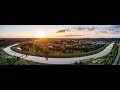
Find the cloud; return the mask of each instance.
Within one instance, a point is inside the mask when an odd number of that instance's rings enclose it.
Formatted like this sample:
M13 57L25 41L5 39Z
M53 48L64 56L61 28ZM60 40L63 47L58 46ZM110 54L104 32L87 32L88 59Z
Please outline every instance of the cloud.
M105 30L102 30L98 31L98 33L109 33L109 32Z
M100 34L98 33L103 33L112 34L116 34L120 33L120 31L110 30L100 30L96 33Z
M80 26L79 26L75 26L71 28L74 29L81 31L85 28Z
M115 34L118 33L120 33L120 25L114 25L109 27L109 31L110 31Z
M120 33L120 31L118 30L108 30L113 34L115 34Z
M55 33L62 33L66 31L67 30L60 30Z
M70 32L72 31L69 29L62 29L64 30L59 30L55 33L63 33L67 31Z
M60 33L69 32L82 31L87 32L92 31L96 28L92 26L74 26L72 27L69 29L70 28L59 30L55 33Z
M110 26L100 27L101 26L97 27L98 32L97 30L97 33L102 33L115 34L119 34L120 32L120 25L108 25Z
M86 25L78 25L74 26L70 27L72 28L63 29L56 32L57 33L62 33L67 32L70 34L68 35L63 35L66 37L71 37L69 36L73 37L78 36L84 36L82 35L75 35L79 33L84 33L85 35L90 34L90 35L93 34L97 34L95 35L100 34L120 34L120 25L107 25L103 26L105 25L101 26L103 25L98 26Z
M105 27L102 29L107 30L113 32L119 32L120 30L120 25L111 25L107 27Z
M73 29L75 29L79 31L92 31L96 28L95 27L91 26L74 26Z
M72 36L85 36L83 35L63 35L67 37Z
M111 25L110 28L115 29L120 29L120 25Z

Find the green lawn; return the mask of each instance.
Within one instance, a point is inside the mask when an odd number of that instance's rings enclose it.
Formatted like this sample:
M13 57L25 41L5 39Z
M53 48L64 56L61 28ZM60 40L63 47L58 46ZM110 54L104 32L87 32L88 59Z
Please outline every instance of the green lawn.
M110 61L108 60L114 60L114 58L112 57L116 57L117 53L116 51L118 50L118 46L114 46L109 54L105 56L95 59L90 59L82 61L80 61L82 62L81 65L106 65L106 62ZM79 62L77 62L78 63L74 63L79 65L81 63ZM111 57L111 54L114 54L114 56ZM118 63L119 65L120 63L120 58ZM111 58L112 58L113 59L111 59Z
M16 62L16 65L41 65L43 63L36 62L25 60L20 60Z
M101 58L94 59L90 59L82 61L81 60L82 64L80 65L105 65L106 57L99 57ZM78 63L78 65L79 65L79 64Z
M120 65L120 57L117 63L117 65Z
M117 63L117 65L120 65L120 56L119 59ZM120 43L118 45L120 48Z
M0 53L2 53L2 55L0 55L0 65L9 65L8 61L7 63L5 59L4 61L4 58L11 58L13 57L7 54L2 50L4 48L0 47Z
M32 53L28 52L24 52L16 48L20 46L17 46L11 47L12 50L23 54L27 54L35 56L45 57L52 58L66 58L79 57L86 56L98 53L106 48L110 43L107 43L107 44L96 50L91 51L87 52L82 52L82 53L78 51L74 51L74 53L63 53L60 51L56 52L59 54L54 53L51 51L50 50L50 54L45 55L47 54L35 53L37 52ZM35 49L31 48L31 52L32 51Z
M97 59L92 59L81 61L82 62L81 65L104 65L105 63L104 64L105 59L102 57ZM78 65L79 65L79 64L78 63Z
M91 58L90 60L82 61L82 64L80 65L92 65L95 64L91 62L93 61Z
M41 63L30 61L22 59L16 60L12 60L14 57L10 55L9 55L5 52L3 51L3 47L0 47L0 53L2 53L2 55L0 55L0 65L41 65ZM11 60L9 60L9 61L4 58L11 58Z

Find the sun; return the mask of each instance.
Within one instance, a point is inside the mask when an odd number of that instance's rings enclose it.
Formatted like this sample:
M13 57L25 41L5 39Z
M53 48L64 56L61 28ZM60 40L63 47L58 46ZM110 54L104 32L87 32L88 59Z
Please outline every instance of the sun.
M37 34L36 37L37 38L44 38L45 37L45 33L43 32L41 32Z

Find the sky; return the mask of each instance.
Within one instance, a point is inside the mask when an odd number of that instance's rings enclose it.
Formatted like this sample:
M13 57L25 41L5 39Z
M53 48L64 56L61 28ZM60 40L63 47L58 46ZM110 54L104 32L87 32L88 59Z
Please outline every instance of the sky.
M120 25L0 25L0 38L120 38Z

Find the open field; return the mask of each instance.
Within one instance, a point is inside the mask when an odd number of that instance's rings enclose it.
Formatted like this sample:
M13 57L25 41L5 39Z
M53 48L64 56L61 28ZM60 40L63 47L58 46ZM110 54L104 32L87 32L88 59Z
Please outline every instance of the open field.
M0 54L1 52L0 59L0 65L40 65L42 63L30 61L22 59L17 60L16 57L14 57L10 55L9 55L5 52L3 51L3 47L0 47ZM8 58L8 59L7 60L7 58ZM15 59L16 59L16 60L15 61Z
M51 50L49 54L42 54L37 52L36 54L36 52L32 53L26 51L26 53L24 50L24 52L18 49L17 48L21 47L19 45L11 47L12 50L19 53L26 54L30 55L43 57L54 58L65 58L78 57L86 56L98 53L106 48L110 43L108 43L98 49L96 50L90 51L88 52L84 52L74 51L74 53L63 53L59 51L55 54L54 54ZM31 49L32 49L32 48L31 47ZM34 49L33 48L33 50L34 50Z

